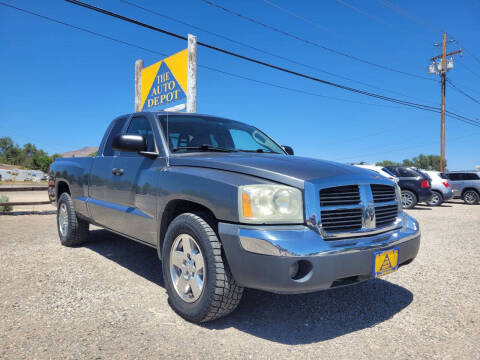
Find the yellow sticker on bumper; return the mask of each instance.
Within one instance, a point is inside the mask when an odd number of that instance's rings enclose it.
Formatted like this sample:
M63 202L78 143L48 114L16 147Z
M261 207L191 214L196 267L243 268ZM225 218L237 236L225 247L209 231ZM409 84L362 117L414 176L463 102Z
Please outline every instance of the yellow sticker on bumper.
M398 268L398 258L399 248L392 248L394 249L385 250L374 253L373 270L373 274L374 278L386 275L397 270Z

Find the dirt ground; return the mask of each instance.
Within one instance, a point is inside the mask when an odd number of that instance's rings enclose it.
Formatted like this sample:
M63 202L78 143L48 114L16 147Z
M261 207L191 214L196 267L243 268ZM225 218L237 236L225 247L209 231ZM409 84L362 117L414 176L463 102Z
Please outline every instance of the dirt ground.
M380 280L372 280L359 285L304 295L279 295L247 289L238 309L228 317L201 326L186 322L170 309L162 281L161 268L155 250L100 229L92 229L90 242L81 247L67 248L60 245L55 224L54 208L48 206L34 215L0 215L0 359L161 358L253 358L364 359L377 358L400 359L480 359L480 206L466 206L460 200L435 208L420 206L409 212L419 220L422 232L421 250L415 262Z

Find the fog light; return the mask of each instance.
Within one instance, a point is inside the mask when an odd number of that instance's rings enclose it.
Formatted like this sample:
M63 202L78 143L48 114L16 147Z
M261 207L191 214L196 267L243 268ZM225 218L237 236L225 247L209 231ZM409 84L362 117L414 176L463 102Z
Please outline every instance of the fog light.
M289 274L292 280L296 281L297 282L304 282L310 279L313 273L313 267L311 263L309 261L305 260L299 260L290 266L289 270Z
M290 278L294 279L297 276L299 268L299 264L300 263L296 262L292 264L289 269L289 274Z

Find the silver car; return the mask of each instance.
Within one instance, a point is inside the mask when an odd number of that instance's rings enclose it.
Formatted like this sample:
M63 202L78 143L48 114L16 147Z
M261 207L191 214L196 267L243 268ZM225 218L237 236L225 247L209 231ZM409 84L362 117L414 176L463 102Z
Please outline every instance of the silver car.
M432 199L428 203L429 205L434 206L440 206L443 202L453 198L454 194L452 187L450 183L445 174L437 171L433 171L421 170L425 173L431 178L431 189L433 193Z
M454 171L446 174L452 186L455 198L461 198L468 204L478 204L480 201L480 171Z

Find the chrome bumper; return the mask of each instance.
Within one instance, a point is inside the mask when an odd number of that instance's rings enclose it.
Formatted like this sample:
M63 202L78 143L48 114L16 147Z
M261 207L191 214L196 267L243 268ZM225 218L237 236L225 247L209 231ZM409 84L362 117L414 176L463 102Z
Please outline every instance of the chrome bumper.
M219 223L219 233L230 268L236 281L242 286L283 293L295 293L310 292L325 289L344 284L346 279L351 283L367 280L372 277L373 255L376 251L393 247L399 247L399 265L405 264L411 261L417 255L420 241L420 233L418 222L412 217L404 213L401 228L370 236L325 241L319 233L304 225L290 226L247 226L235 224ZM307 265L309 272L299 279L292 278L292 266L299 262Z

